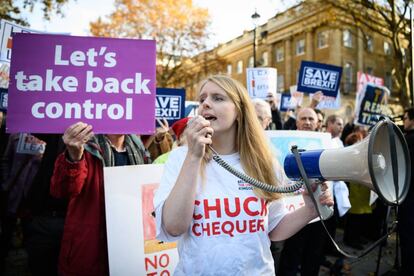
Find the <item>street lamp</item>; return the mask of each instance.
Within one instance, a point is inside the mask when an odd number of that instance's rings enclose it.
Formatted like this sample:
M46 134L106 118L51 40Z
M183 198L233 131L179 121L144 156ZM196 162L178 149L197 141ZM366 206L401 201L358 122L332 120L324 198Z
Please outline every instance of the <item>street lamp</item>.
M258 22L260 18L260 16L257 12L256 9L255 12L251 17L254 24L254 29L253 36L254 34L253 41L253 67L256 67L256 30Z

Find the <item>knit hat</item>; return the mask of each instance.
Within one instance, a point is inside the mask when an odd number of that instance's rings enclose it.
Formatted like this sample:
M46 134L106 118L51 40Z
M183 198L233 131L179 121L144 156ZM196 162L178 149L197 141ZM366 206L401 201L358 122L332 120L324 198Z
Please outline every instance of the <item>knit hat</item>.
M187 125L187 122L192 118L188 117L185 117L173 123L171 127L173 131L177 138L178 139L180 139L181 134L183 133Z

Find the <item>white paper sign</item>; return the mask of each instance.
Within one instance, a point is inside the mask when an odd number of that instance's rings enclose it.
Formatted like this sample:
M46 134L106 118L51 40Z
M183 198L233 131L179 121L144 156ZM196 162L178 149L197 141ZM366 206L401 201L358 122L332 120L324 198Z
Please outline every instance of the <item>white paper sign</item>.
M275 97L277 90L277 72L276 68L266 68L260 67L262 68L247 68L246 72L247 74L247 84L246 86L250 97L255 98L266 99L267 95L271 92Z
M341 96L339 89L338 92L337 97L331 97L323 95L321 100L317 106L315 107L318 109L339 109L341 106ZM312 99L315 94L309 94L310 100L312 100Z
M155 220L152 214L154 210L153 201L154 190L158 187L161 176L163 172L163 165L137 165L133 166L110 167L104 168L105 198L107 231L109 264L110 274L118 276L141 275L173 275L173 272L178 262L178 253L176 247L176 243L168 243L160 242L155 239Z
M0 62L5 62L10 63L12 46L12 34L15 33L42 33L42 32L31 29L2 19L1 21L0 19Z
M29 134L25 133L20 133L19 136L19 141L17 145L16 152L21 154L40 155L44 153L46 147L46 143L43 141Z

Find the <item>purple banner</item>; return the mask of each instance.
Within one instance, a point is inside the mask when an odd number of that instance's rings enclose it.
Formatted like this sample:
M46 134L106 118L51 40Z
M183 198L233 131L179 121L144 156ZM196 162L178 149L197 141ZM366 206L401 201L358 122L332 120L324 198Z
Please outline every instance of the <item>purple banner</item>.
M11 133L21 132L42 133L63 133L67 127L76 122L81 121L93 125L94 133L121 134L150 134L154 132L155 110L155 89L156 83L155 68L156 54L155 41L149 40L117 39L33 34L14 34L13 43L10 77L7 127L7 131Z

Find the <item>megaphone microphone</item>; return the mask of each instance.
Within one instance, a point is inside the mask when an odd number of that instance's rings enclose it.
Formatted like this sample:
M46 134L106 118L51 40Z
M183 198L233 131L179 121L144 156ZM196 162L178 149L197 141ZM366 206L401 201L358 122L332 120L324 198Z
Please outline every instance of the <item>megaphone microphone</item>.
M299 152L300 157L308 179L318 179L322 181L330 180L335 181L350 181L359 183L367 187L377 193L382 201L388 205L398 205L403 202L408 192L411 176L409 151L404 137L399 128L392 122L389 119L385 118L375 125L370 134L363 141L348 147L337 149L315 150L303 151ZM289 154L285 159L284 164L284 169L286 174L290 179L297 180L303 178L299 170L298 163L293 154Z
M311 194L310 179L323 181L327 180L346 181L353 181L366 186L377 193L382 201L389 205L398 205L403 202L408 192L411 174L410 168L411 164L406 141L400 129L387 118L382 118L373 128L370 135L360 142L354 145L340 149L298 151L296 146L292 148L293 154L289 154L284 161L284 169L287 176L294 180L301 180L292 185L277 187L257 180L234 168L222 159L216 151L209 144L209 147L213 153L213 160L232 174L258 188L269 192L280 193L289 193L300 189L304 183ZM318 206L320 201L316 201L315 196L319 196L317 191L310 196L317 209L322 224L336 249L345 256L352 258L359 258L367 254L386 239L390 232L385 235L365 250L361 255L357 256L347 253L340 248L329 233L323 221L331 215L332 211L326 206Z

